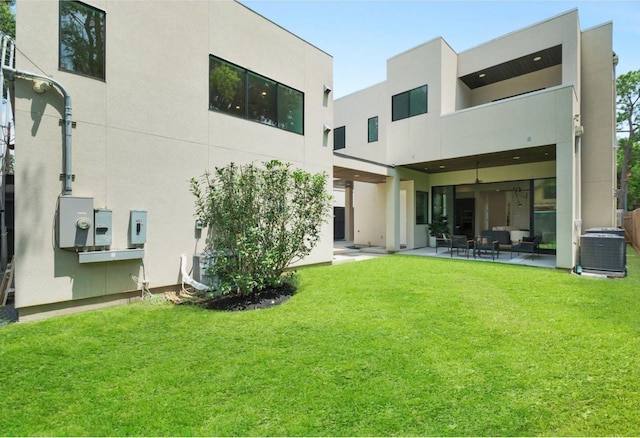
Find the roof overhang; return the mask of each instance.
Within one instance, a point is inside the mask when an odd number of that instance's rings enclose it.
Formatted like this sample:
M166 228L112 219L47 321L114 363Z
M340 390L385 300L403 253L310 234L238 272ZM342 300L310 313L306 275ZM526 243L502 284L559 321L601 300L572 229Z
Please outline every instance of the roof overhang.
M474 169L479 168L497 167L549 161L554 161L556 158L556 145L546 145L535 147L468 156L406 164L402 165L403 167L430 174Z
M562 64L562 45L558 45L553 47L542 50L499 64L482 69L465 75L459 78L471 89L473 89L519 76L557 65Z
M340 153L334 152L333 169L334 187L345 187L352 186L352 182L354 181L378 184L386 182L386 178L391 167L386 165L368 160L350 156Z

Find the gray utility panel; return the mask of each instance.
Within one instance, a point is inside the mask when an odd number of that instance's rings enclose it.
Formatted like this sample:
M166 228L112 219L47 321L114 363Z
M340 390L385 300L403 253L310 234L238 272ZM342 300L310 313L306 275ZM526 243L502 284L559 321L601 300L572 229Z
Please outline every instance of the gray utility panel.
M58 204L56 236L59 247L65 249L90 247L94 245L94 232L93 219L94 217L93 198L65 196L60 196Z
M96 247L109 247L112 243L112 211L107 209L96 209L94 213L94 238Z
M129 237L129 247L135 247L146 243L147 211L137 210L130 210Z

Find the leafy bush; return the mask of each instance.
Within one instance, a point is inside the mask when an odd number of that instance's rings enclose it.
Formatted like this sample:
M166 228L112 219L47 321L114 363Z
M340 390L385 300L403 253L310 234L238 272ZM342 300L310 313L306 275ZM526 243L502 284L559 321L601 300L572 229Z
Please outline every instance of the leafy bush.
M428 224L428 227L430 232L430 236L435 237L444 234L450 234L447 217L442 215L439 215L433 218L432 223Z
M264 162L264 169L251 164L240 166L233 163L212 173L205 173L200 180L193 178L191 182L191 191L196 198L196 216L206 224L209 230L207 246L215 255L211 272L218 277L218 290L224 294L233 293L244 295L268 287L281 284L283 271L292 263L300 260L310 253L319 240L322 223L328 218L331 198L326 189L328 175L324 173L314 175L279 161Z

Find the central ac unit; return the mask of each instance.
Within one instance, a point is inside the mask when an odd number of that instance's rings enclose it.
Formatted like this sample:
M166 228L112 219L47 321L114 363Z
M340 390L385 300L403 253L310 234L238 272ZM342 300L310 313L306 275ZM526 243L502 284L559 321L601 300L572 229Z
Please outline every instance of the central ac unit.
M621 228L605 227L597 227L593 228L585 229L584 234L612 234L620 236L624 238L625 237L624 230Z
M205 251L201 253L193 255L193 279L208 286L212 286L217 287L218 281L217 276L211 274L211 268L214 262L214 255L210 252Z
M626 273L626 245L624 237L615 234L593 233L581 235L580 259L582 268L584 270L608 273L611 272L622 273Z

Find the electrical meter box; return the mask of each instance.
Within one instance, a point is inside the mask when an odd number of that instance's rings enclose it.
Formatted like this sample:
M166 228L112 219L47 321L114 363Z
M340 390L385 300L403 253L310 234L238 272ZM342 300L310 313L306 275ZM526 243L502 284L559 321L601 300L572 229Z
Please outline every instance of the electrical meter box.
M129 247L138 247L146 243L147 212L139 210L130 210L129 235Z
M90 247L94 245L94 228L93 224L94 217L93 198L65 196L59 196L56 229L56 236L59 247L63 249L80 248Z
M112 211L107 209L96 209L94 212L94 245L97 247L109 247L112 243Z

